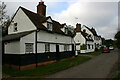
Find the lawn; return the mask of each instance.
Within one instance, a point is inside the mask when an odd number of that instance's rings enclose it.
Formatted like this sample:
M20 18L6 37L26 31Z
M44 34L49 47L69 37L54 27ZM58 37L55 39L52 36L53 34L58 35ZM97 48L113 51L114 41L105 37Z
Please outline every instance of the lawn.
M76 57L68 60L62 61L60 61L56 63L51 64L44 66L39 67L34 69L21 71L17 70L12 70L14 69L8 68L3 66L2 70L4 71L1 73L8 75L12 77L31 77L44 78L44 77L52 74L66 69L80 64L91 59L90 57L86 56L78 56Z
M92 55L96 56L102 53L102 49L99 49L99 50L92 52L87 53L90 55Z
M119 74L115 76L112 80L120 80L120 72Z

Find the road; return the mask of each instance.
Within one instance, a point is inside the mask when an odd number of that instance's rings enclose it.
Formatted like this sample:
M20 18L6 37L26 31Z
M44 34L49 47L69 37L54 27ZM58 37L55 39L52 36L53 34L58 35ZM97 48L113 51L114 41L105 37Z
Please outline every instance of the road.
M107 78L107 77L109 74L113 66L118 60L118 49L114 49L116 50L109 52L111 53L106 53L100 54L100 55L95 57L92 59L84 63L74 67L68 69L54 74L47 77L48 78Z

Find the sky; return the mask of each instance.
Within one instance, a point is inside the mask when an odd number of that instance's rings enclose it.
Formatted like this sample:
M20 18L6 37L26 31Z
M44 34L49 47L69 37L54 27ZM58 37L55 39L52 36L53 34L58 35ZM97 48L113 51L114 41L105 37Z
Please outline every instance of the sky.
M61 24L66 23L67 25L71 25L75 27L76 27L76 24L79 23L82 25L86 25L90 28L94 27L97 32L99 36L100 35L106 39L114 39L114 35L117 33L118 27L118 1L120 0L99 0L101 1L95 0L43 0L45 4L47 7L47 16L51 16L52 18L53 19L60 22ZM6 10L8 15L12 16L15 13L19 6L21 6L25 8L34 12L38 11L37 10L36 6L39 4L37 3L41 0L3 0L7 6Z

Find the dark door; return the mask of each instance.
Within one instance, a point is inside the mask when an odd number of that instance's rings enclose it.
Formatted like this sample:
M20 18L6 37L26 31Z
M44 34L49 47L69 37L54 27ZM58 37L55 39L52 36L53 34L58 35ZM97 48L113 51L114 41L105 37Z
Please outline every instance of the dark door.
M56 60L60 60L60 56L59 49L59 45L56 45Z

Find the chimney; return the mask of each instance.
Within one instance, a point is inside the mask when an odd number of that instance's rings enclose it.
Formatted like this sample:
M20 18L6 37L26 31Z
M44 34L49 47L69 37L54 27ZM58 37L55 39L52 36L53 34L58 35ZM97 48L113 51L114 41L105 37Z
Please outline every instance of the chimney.
M81 24L78 24L77 22L76 27L76 32L81 32Z
M41 2L39 2L38 6L37 4L37 14L40 15L47 17L46 16L46 5L43 4L45 3L41 0Z

